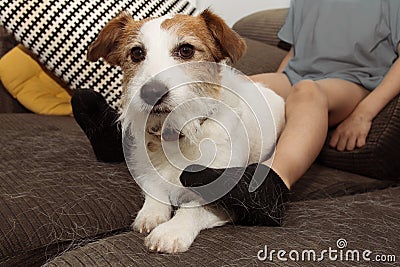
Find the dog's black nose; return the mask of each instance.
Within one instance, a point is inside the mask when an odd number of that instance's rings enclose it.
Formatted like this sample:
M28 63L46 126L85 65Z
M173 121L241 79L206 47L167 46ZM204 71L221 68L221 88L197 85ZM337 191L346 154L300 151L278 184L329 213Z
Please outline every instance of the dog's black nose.
M141 98L148 104L154 106L160 104L161 101L163 97L165 97L168 93L168 88L166 85L159 81L155 80L151 80L151 81L143 85L141 89L140 94Z

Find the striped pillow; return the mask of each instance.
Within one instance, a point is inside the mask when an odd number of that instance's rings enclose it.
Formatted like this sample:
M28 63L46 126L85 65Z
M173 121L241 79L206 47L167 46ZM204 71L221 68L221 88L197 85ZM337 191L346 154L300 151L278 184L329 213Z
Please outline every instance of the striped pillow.
M81 88L93 89L103 95L112 108L118 108L121 91L122 72L118 67L111 67L102 61L91 63L85 60L88 46L93 42L97 35L107 22L124 10L130 12L135 19L142 19L149 16L159 16L169 13L181 13L192 14L195 10L194 6L186 0L64 0L0 0L0 22L6 29L14 34L16 39L33 52L41 63L67 84L70 89Z

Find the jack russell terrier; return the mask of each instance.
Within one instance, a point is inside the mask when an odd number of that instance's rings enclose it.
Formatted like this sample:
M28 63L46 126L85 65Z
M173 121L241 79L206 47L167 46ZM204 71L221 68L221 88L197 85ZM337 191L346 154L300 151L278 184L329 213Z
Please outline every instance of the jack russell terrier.
M102 58L110 64L120 66L124 74L121 119L124 138L124 148L127 164L145 196L144 204L131 227L140 232L148 233L144 243L150 250L168 253L183 252L187 250L201 230L237 221L245 212L251 220L256 220L248 207L234 213L220 205L212 204L237 185L232 172L224 172L222 178L202 187L186 188L190 181L182 185L180 178L183 170L192 172L201 171L202 166L215 169L228 168L245 171L243 167L272 158L277 139L284 125L284 100L272 91L259 84L254 84L245 76L226 65L226 61L235 62L245 53L246 45L242 38L225 24L221 18L207 9L197 16L179 14L135 21L128 13L122 13L107 24L88 49L88 60L95 61ZM254 180L248 185L253 188L264 187L263 181ZM240 194L230 198L240 200Z

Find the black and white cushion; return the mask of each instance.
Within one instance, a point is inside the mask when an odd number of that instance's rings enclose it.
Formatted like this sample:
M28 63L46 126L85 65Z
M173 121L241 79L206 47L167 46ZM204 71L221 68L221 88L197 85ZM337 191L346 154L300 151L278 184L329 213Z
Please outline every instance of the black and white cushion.
M67 84L71 89L82 88L92 89L101 93L113 108L118 108L121 91L122 74L119 68L109 66L103 61L92 63L86 61L86 54L88 46L92 43L105 24L124 10L132 14L135 19L141 19L151 16L159 16L169 13L181 13L192 14L196 9L189 1L183 0L28 0L0 0L0 23L9 31L13 32L17 40L33 52L41 63Z

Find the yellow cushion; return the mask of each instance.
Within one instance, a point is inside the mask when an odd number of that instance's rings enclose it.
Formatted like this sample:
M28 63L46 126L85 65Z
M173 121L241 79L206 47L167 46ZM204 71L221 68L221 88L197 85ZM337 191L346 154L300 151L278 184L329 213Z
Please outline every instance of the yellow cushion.
M40 65L25 52L24 52L22 47L17 46L0 59L0 78L4 86L10 93L14 97L24 106L31 111L39 114L54 115L72 115L72 108L70 103L71 97L66 90L55 81L42 69Z

